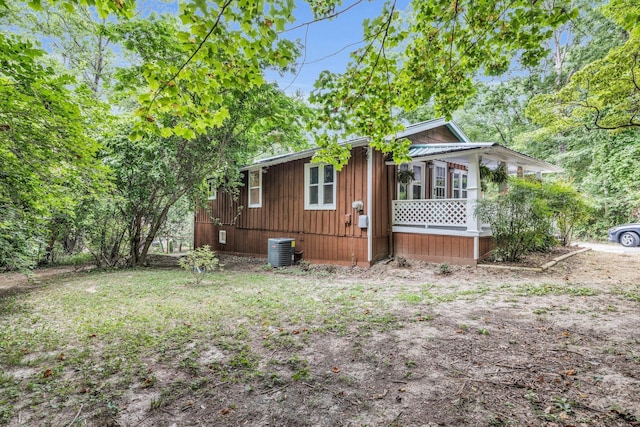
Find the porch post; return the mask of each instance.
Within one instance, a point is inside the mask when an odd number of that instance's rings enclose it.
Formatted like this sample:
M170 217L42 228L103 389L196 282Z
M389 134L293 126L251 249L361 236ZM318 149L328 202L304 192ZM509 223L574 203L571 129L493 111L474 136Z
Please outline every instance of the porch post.
M479 234L481 228L479 221L475 216L475 210L480 193L480 170L479 166L480 162L480 156L477 153L469 158L467 183L467 232Z
M501 193L505 192L507 189L507 184L505 181L504 183L500 183L498 187L498 191ZM508 171L508 166L506 162L499 162L499 167L503 167L504 169Z

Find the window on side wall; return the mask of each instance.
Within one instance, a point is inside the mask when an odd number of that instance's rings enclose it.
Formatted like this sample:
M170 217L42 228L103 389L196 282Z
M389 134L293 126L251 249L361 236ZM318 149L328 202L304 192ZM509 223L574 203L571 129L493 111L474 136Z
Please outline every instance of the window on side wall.
M335 199L336 201L336 172L333 165L314 164L306 163L304 173L304 188L305 192L304 197L305 209L310 210L332 210L336 208Z
M216 200L217 198L217 190L216 181L213 179L209 179L207 180L208 188L208 200Z
M261 207L262 185L262 176L261 169L254 170L250 170L248 173L248 208L257 208Z

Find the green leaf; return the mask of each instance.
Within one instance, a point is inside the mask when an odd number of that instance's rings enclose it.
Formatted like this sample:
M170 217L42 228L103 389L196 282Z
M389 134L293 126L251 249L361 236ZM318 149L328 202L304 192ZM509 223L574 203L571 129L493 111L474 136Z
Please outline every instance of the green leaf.
M173 135L174 133L174 131L170 128L161 128L160 133L163 138L167 138Z

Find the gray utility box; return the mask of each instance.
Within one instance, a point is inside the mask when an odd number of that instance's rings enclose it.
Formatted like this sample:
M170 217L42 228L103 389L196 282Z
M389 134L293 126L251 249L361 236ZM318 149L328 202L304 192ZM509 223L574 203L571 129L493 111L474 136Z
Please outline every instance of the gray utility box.
M293 265L295 245L295 240L291 238L270 238L268 241L268 263L273 267L280 267Z

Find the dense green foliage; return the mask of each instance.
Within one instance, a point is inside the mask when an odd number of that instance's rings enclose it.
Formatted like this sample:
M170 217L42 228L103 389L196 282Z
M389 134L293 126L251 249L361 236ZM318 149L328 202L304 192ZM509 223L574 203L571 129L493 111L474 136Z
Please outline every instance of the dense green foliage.
M572 186L565 182L558 181L542 184L542 196L550 214L558 240L564 246L569 246L571 242L576 227L583 225L590 216L590 207L582 195Z
M582 0L554 2L473 0L413 2L409 13L401 16L394 1L386 2L379 17L363 22L364 41L342 74L322 72L309 99L316 108L313 115L300 99L293 99L265 80L264 70L294 71L301 44L286 38L287 27L296 20L295 2L288 0L182 2L176 15L134 17L137 4L132 0L33 0L27 9L0 0L0 265L0 269L56 260L57 253L71 253L87 245L100 264L143 263L152 243L176 205L202 199L207 177L231 189L239 182L238 168L258 155L303 146L305 120L321 149L316 160L342 165L348 160L348 150L335 144L343 136L368 135L373 146L403 161L409 143L388 137L402 128L401 121L456 115L473 139L495 141L564 166L573 183L591 198L599 214L587 230L597 235L609 224L638 216L640 193L636 161L640 152L637 124L638 86L637 62L639 6L629 0L612 0L605 8ZM341 18L340 0L307 0L317 19ZM501 75L512 70L496 84L477 77ZM592 130L598 128L628 129L614 133ZM37 46L37 40L47 40L47 52ZM574 226L567 223L567 239Z
M77 86L74 92L68 87L75 82L71 75L56 72L52 67L44 65L40 59L46 54L21 37L0 34L0 267L23 267L29 264L35 254L44 249L46 234L41 231L47 227L47 220L56 216L71 214L76 202L74 195L94 193L102 177L103 169L94 157L99 146L87 134L84 108L93 103L83 86Z
M559 2L551 8L545 2L480 0L456 1L439 0L412 3L413 14L409 22L401 18L393 2L388 2L381 16L373 20L364 22L364 38L368 43L352 55L352 60L343 74L324 72L318 79L311 100L319 105L319 112L312 127L320 131L316 139L322 148L320 156L323 160L344 163L348 157L348 150L338 145L338 140L346 135L368 135L372 146L386 153L391 152L398 163L407 159L408 142L387 138L402 129L397 117L397 111L411 111L428 101L432 101L436 115L451 116L474 92L474 79L481 73L490 76L505 73L514 57L519 56L521 62L527 66L536 65L546 52L543 42L550 37L553 28L566 22L578 13L567 3Z
M542 185L538 182L516 179L510 181L508 191L502 193L493 198L479 200L476 210L476 215L482 222L490 224L495 241L494 253L497 258L508 261L517 261L524 255L533 251L545 251L554 245L555 241L549 207L545 201Z
M622 49L628 52L630 34L637 31L637 20L632 19L638 7L635 3L611 2L605 8L577 1L581 13L577 18L558 28L550 39L551 52L538 67L513 67L513 74L499 82L482 83L465 108L454 115L473 140L494 141L563 167L568 181L588 199L595 212L589 221L578 226L574 231L584 237L599 239L606 237L606 229L618 223L640 220L640 190L637 163L640 151L640 133L636 126L624 126L615 130L598 129L593 123L594 115L586 114L587 110L561 107L559 97L577 89L575 96L587 96L588 102L604 102L608 108L602 109L609 119L622 123L630 117L619 113L625 102L633 102L637 95L630 79L632 66L624 72L609 71L599 75L611 79L597 90L605 97L609 87L614 98L597 98L593 92L577 88L576 82L596 69L613 66L609 55ZM618 92L625 84L628 90L624 95ZM550 109L541 104L548 101Z
M531 103L528 111L538 124L544 125L547 131L561 131L582 125L592 128L613 130L614 129L640 127L640 57L640 28L638 24L640 17L640 4L632 0L612 0L603 10L604 14L620 27L620 31L624 36L624 43L611 49L604 57L594 60L572 75L566 85L552 94L536 96Z
M526 254L535 251L547 251L559 241L562 245L569 246L575 228L583 224L589 218L590 208L583 196L570 185L561 181L542 182L531 179L510 178L508 189L500 193L479 201L476 210L476 214L480 220L491 225L496 246L493 252L497 258L509 261L516 261Z
M51 80L47 91L23 100L11 93L6 98L26 110L12 122L3 119L3 169L13 173L3 175L2 189L14 198L24 193L23 199L2 206L8 211L2 224L1 266L15 266L19 259L25 266L39 260L54 261L58 252L71 252L87 247L99 265L142 264L155 238L178 202L192 205L204 194L205 181L211 177L220 185L233 188L239 181L238 168L252 160L253 156L304 145L302 121L310 111L300 100L288 97L274 85L261 81L262 68L274 65L263 61L255 65L259 77L244 85L235 86L221 79L215 86L209 80L217 76L211 73L194 88L176 77L154 103L153 112L144 117L145 127L135 118L136 100L149 94L149 66L164 71L177 69L189 62L201 72L204 64L195 62L181 38L184 25L171 16L113 22L100 18L81 5L68 9L47 4L35 17L11 10L12 18L35 34L52 39L55 52L66 60L67 69L40 65L46 62L55 63L52 57L24 42L18 47L8 44L13 41L2 37L7 60L14 50L25 53L12 61L24 69L17 77L32 78L42 88L38 73ZM225 26L208 37L216 46L227 46L229 32L239 37L239 32ZM42 113L28 117L25 112L39 106L45 94L49 98ZM127 56L127 65L118 67L111 60L116 53ZM29 185L17 193L8 193L21 178ZM167 108L158 108L174 93L174 88L180 92ZM98 99L111 98L111 111L102 108ZM72 93L66 87L74 82L87 82ZM31 89L25 85L8 85L1 90ZM194 116L190 111L213 111L212 115ZM48 121L48 127L37 126L39 121ZM242 78L242 73L234 72L228 76ZM35 171L39 182L28 176ZM13 69L4 72L11 79ZM216 124L207 121L217 115Z

